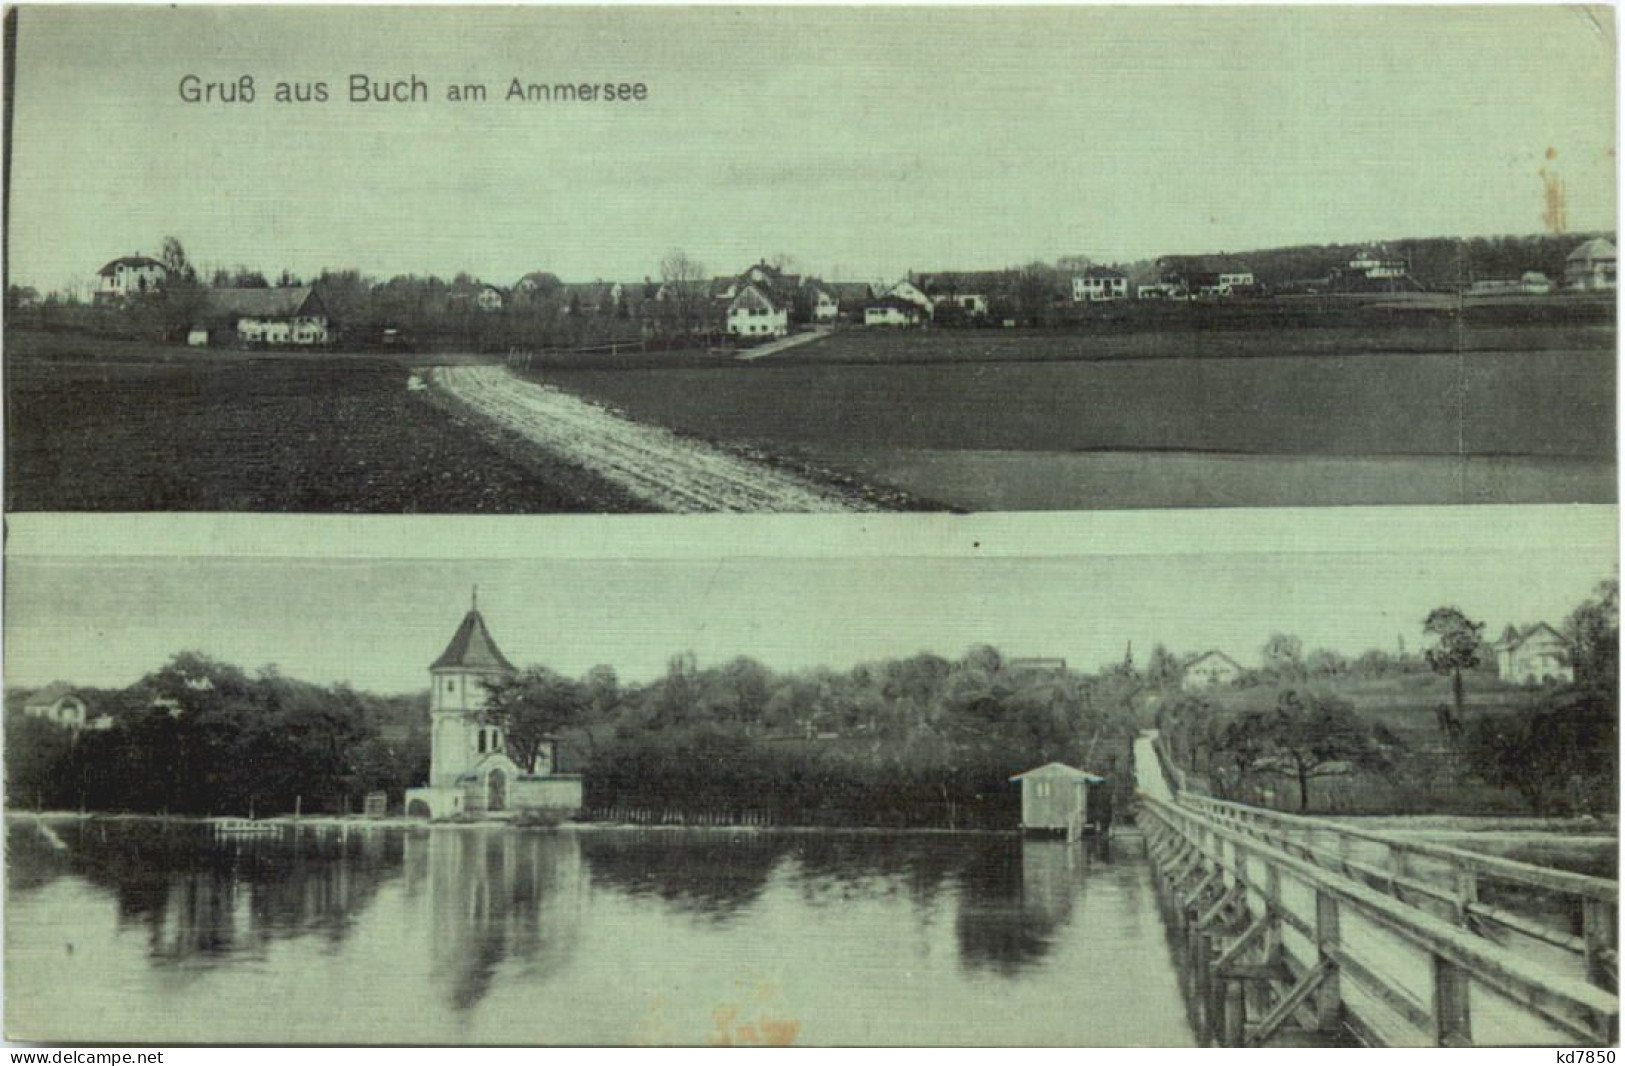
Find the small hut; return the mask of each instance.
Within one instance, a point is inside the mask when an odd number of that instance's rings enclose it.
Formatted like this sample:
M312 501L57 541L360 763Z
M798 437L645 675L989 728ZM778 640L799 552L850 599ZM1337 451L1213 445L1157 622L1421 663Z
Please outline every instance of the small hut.
M1070 839L1077 839L1087 830L1103 833L1109 829L1111 814L1110 796L1105 778L1058 762L1054 762L1013 776L1010 781L1020 781L1022 788L1022 828L1024 832L1063 833Z

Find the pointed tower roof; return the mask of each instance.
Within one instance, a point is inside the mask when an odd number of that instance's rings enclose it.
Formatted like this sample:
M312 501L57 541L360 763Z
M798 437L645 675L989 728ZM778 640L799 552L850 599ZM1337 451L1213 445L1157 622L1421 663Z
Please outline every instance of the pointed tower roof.
M445 650L431 666L431 671L446 669L498 670L517 673L515 668L498 649L475 603L465 616Z

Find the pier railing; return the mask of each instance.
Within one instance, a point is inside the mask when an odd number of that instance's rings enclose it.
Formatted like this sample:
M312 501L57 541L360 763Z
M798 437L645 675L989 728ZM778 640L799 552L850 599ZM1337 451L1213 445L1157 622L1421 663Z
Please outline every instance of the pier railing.
M1344 1024L1367 1043L1391 1045L1613 1044L1618 1038L1618 997L1580 976L1558 972L1395 893L1372 886L1363 870L1328 861L1339 846L1329 838L1309 844L1277 825L1215 800L1166 801L1140 793L1141 825L1163 884L1196 932L1215 941L1214 972L1240 1013L1231 1012L1236 1042L1263 1045L1287 1028L1315 1029ZM1467 853L1458 869L1505 874L1504 861ZM1394 850L1402 865L1435 848L1408 844ZM1552 885L1606 891L1555 873Z
M1464 928L1502 940L1528 939L1570 957L1573 969L1603 989L1618 990L1618 881L1545 867L1442 844L1401 839L1388 834L1318 818L1293 815L1187 793L1179 801L1222 824L1330 871L1334 871Z

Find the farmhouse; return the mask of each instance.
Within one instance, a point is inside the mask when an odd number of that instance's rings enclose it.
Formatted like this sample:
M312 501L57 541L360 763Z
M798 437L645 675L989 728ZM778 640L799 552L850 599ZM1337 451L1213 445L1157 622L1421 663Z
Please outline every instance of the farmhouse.
M161 261L138 254L114 259L98 270L98 284L93 298L97 301L113 301L143 294L161 286L167 278L168 270Z
M1020 782L1022 789L1022 829L1027 832L1064 833L1070 840L1080 837L1086 827L1099 831L1109 829L1111 805L1105 778L1057 761L1010 777L1011 782Z
M727 304L726 319L726 331L733 335L770 337L785 336L789 330L787 302L774 297L767 286L755 283L745 283Z
M1257 283L1251 269L1243 262L1233 256L1232 255L1170 256L1159 259L1157 265L1160 281L1190 296L1229 296L1254 287Z
M329 316L319 294L310 286L274 288L228 288L211 290L207 295L205 317L211 338L255 346L319 346L329 341Z
M813 279L807 279L802 286L802 294L808 319L815 324L826 324L834 322L838 318L840 306L839 298L831 287Z
M1509 625L1500 641L1493 645L1499 677L1506 681L1526 684L1573 681L1573 670L1570 660L1570 642L1548 624L1541 621L1521 631Z
M76 731L83 729L102 730L112 728L111 716L103 715L91 718L87 702L63 682L54 682L28 698L24 703L23 710L26 716L44 719L65 728Z
M1188 691L1217 687L1234 683L1245 671L1241 666L1223 652L1216 650L1211 650L1195 657L1184 665L1182 675L1182 687Z
M1078 276L1072 277L1072 298L1074 302L1098 302L1129 299L1129 283L1127 275L1111 268L1091 267Z
M921 287L911 280L905 279L890 288L884 296L894 298L914 305L923 317L930 317L935 305L932 299ZM867 322L867 307L866 310L866 324L872 324Z
M951 304L963 313L973 317L981 317L987 315L995 298L1006 295L1012 287L1009 275L1000 272L977 271L973 272L941 272L919 275L911 280L930 300L933 308Z
M889 295L867 305L864 310L864 325L872 327L910 327L919 325L926 314L917 304L900 296Z
M863 310L875 296L872 286L864 282L824 282L820 285L834 296L841 314L854 321L861 321L863 317Z
M1616 287L1617 253L1615 246L1605 238L1593 238L1576 247L1567 257L1565 263L1565 281L1568 287L1585 290L1611 290Z
M509 757L502 730L484 721L485 682L513 677L518 672L496 645L474 601L443 653L430 666L431 765L428 786L407 790L404 809L409 817L441 818L524 809L576 810L582 805L581 777L555 773L555 748L551 741L543 746L534 773L525 771Z

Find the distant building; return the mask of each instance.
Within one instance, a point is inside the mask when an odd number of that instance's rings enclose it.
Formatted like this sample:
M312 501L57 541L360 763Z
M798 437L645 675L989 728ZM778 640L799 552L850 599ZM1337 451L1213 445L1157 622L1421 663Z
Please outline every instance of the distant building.
M1230 296L1255 288L1256 280L1250 267L1235 257L1221 254L1193 256L1168 256L1158 260L1159 281L1189 296Z
M93 299L100 301L120 300L132 296L136 296L161 287L167 279L168 270L163 263L155 259L137 254L114 259L98 270L98 284Z
M925 312L914 302L899 296L889 295L871 303L864 308L863 324L868 327L911 327L919 325L926 316Z
M229 288L209 290L205 306L205 319L211 338L231 340L247 345L311 347L326 344L330 337L328 312L315 288L308 286L273 288Z
M1102 832L1109 829L1111 806L1105 778L1058 762L1053 762L1011 777L1011 782L1020 782L1022 789L1022 830L1052 833L1059 832L1075 839L1087 828Z
M837 302L839 315L853 321L861 321L863 317L863 310L874 297L873 287L865 282L822 282L822 287L832 294Z
M934 301L921 287L911 280L904 280L891 287L884 296L888 298L894 298L914 305L919 310L921 317L930 317L934 309ZM866 309L866 325L867 321L867 307Z
M112 728L111 716L104 715L92 717L88 704L65 683L57 682L43 688L24 702L23 710L25 715L46 720L68 729L76 731L85 729L102 730Z
M416 817L444 818L465 815L481 815L527 808L546 808L574 811L582 805L582 785L579 776L555 773L555 748L550 742L537 759L537 773L525 773L508 755L503 731L485 720L486 693L483 682L511 678L518 672L497 647L476 604L470 608L443 653L430 665L431 764L429 785L406 791L406 815Z
M498 311L504 306L504 295L501 290L489 284L480 286L474 298L475 305L485 311Z
M969 317L982 317L988 314L994 301L1005 297L1012 288L1010 276L1006 272L990 271L967 271L963 272L939 272L914 276L910 283L929 299L933 309L950 304Z
M1564 280L1568 287L1585 290L1613 290L1617 284L1617 252L1613 243L1604 238L1593 238L1576 247L1566 258Z
M750 282L741 286L726 306L726 331L735 336L780 337L789 333L789 307L787 303L775 297L765 284Z
M840 305L839 298L830 286L815 280L807 280L802 286L802 297L806 307L808 319L816 324L826 324L834 322L839 317Z
M1061 672L1067 669L1067 659L1056 657L1016 657L1006 660L1005 666L1008 670L1017 671L1050 672Z
M1536 271L1526 271L1518 279L1485 279L1472 282L1465 291L1467 295L1542 295L1550 293L1553 287L1549 278L1543 273Z
M1072 278L1072 298L1075 303L1125 300L1129 298L1129 280L1126 274L1110 268L1090 267L1081 274Z
M1241 666L1223 652L1216 650L1211 650L1197 656L1186 663L1182 671L1182 687L1188 691L1231 685L1246 672Z
M1548 624L1540 622L1521 631L1509 625L1500 641L1491 646L1495 653L1498 675L1505 681L1524 684L1573 681L1573 669L1570 658L1570 642Z
M515 298L524 302L533 302L549 300L558 295L564 287L563 282L555 275L549 272L535 271L525 275L514 284L512 291Z
M1407 259L1390 255L1386 249L1362 249L1353 256L1346 267L1348 274L1371 280L1404 278L1409 275L1410 265Z

